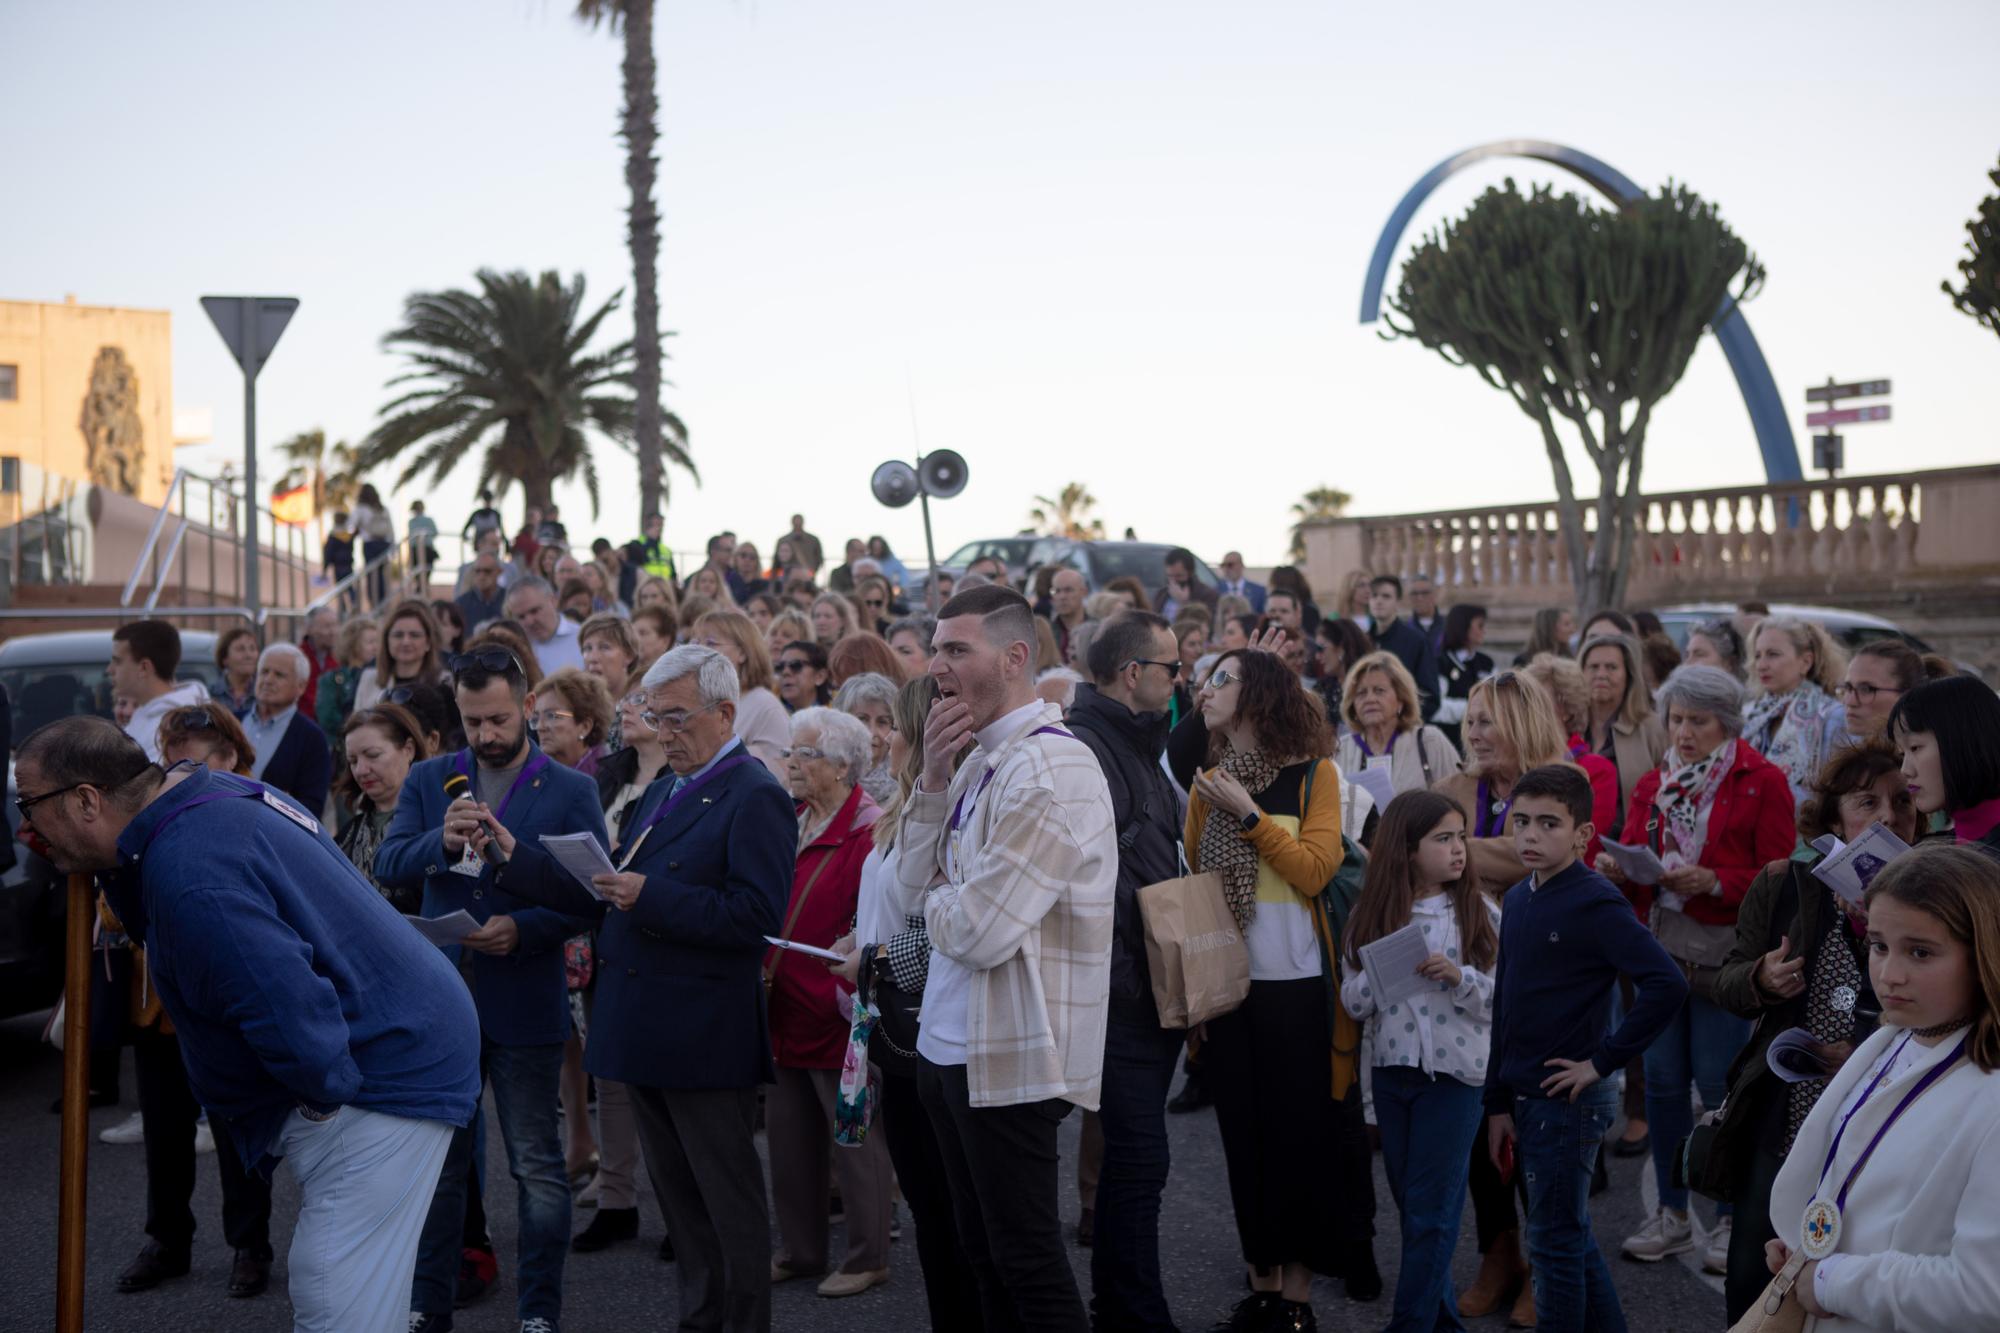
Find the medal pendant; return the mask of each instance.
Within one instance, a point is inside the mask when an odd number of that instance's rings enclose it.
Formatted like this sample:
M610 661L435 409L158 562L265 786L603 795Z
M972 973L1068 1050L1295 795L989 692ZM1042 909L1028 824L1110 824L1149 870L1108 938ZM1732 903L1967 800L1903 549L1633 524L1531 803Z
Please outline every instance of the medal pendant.
M1836 987L1831 997L1832 1008L1837 1012L1844 1013L1851 1013L1855 1006L1857 999L1856 991L1851 987L1843 985Z
M1838 1243L1842 1226L1841 1214L1837 1204L1826 1200L1815 1199L1806 1207L1801 1224L1801 1249L1811 1260L1821 1260L1833 1253Z

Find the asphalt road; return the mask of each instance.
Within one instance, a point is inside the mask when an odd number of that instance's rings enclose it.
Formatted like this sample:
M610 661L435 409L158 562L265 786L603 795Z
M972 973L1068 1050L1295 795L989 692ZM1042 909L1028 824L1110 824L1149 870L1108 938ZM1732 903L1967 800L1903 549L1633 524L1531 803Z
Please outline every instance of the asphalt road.
M220 1236L220 1185L210 1159L203 1159L194 1207L199 1227L192 1274L144 1294L120 1295L113 1280L143 1242L144 1150L99 1144L94 1134L136 1110L136 1085L127 1059L121 1106L92 1113L86 1325L93 1333L190 1328L279 1331L290 1328L284 1255L297 1205L297 1189L281 1169L275 1191L274 1242L279 1250L271 1291L259 1298L235 1301L224 1295L231 1256ZM0 1332L48 1328L54 1311L59 1119L47 1110L59 1087L59 1054L36 1042L42 1019L0 1021ZM1211 1111L1170 1118L1175 1165L1164 1203L1161 1246L1170 1302L1180 1325L1191 1333L1209 1326L1243 1291L1219 1140ZM1597 1236L1609 1255L1630 1327L1637 1333L1680 1333L1725 1327L1718 1279L1704 1279L1689 1263L1635 1264L1616 1258L1617 1243L1642 1221L1641 1161L1613 1161L1611 1190L1592 1201ZM656 1259L660 1217L642 1177L642 1240L568 1260L564 1327L572 1332L672 1328L678 1316L673 1270ZM924 1328L928 1317L907 1213L903 1240L894 1248L892 1282L858 1297L826 1301L804 1280L784 1284L775 1291L775 1325L780 1329L865 1333ZM502 1280L478 1304L457 1314L461 1331L513 1330L513 1193L495 1135L489 1135L492 1225L501 1249ZM1327 1331L1380 1329L1389 1315L1388 1297L1366 1306L1349 1303L1337 1282L1320 1281L1313 1292L1320 1326ZM1377 1162L1377 1256L1392 1291L1397 1257L1394 1207ZM1470 1282L1477 1266L1469 1208L1454 1269L1460 1287ZM1081 1289L1088 1291L1088 1254L1073 1249ZM1075 1150L1078 1116L1064 1123L1064 1152ZM1471 1323L1476 1330L1501 1330L1505 1320L1496 1317ZM1073 1191L1066 1191L1065 1213L1073 1223L1077 1207Z

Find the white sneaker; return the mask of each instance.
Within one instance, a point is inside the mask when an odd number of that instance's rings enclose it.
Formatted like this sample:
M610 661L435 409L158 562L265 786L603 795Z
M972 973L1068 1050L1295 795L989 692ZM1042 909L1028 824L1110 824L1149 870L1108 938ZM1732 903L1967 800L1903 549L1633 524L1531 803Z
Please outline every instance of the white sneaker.
M143 1118L140 1113L134 1112L127 1119L116 1125L105 1129L98 1136L101 1143L130 1145L142 1143L144 1139Z
M1672 1255L1691 1251L1694 1247L1691 1221L1686 1213L1679 1213L1662 1206L1640 1230L1623 1242L1622 1253L1627 1258L1643 1262L1658 1262Z
M1732 1234L1732 1216L1725 1215L1719 1218L1714 1228L1708 1232L1703 1258L1703 1270L1711 1274L1726 1275L1728 1268L1728 1258Z
M213 1153L216 1149L212 1131L208 1119L204 1118L197 1122L194 1143L195 1151L198 1155Z

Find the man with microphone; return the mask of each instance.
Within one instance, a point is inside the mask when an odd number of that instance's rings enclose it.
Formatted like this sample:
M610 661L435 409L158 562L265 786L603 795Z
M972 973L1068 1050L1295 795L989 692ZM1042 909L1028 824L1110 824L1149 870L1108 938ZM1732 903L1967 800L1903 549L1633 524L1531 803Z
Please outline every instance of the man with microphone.
M526 718L533 704L520 663L506 649L491 645L450 660L468 749L424 761L412 769L374 865L382 884L424 890L423 915L436 918L464 909L480 926L449 949L471 988L482 1031L482 1063L518 1189L518 1311L522 1333L555 1333L560 1317L562 1276L571 1236L571 1195L556 1115L563 1046L570 1029L563 942L588 928L586 921L515 898L497 880L505 859L490 833L501 829L522 844L538 846L539 834L591 832L602 845L607 836L593 780L548 759L527 735ZM473 1136L469 1128L456 1133L423 1232L411 1297L411 1333L450 1330Z

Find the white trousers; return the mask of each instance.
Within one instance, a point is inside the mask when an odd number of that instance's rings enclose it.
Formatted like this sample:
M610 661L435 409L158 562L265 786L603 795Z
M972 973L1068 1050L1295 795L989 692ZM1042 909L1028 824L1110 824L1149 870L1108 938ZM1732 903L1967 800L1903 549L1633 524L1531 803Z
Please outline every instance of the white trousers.
M301 1204L288 1260L295 1333L405 1333L409 1320L409 1298L420 1236L452 1136L452 1127L442 1121L411 1119L345 1106L327 1121L315 1122L293 1111L280 1132L277 1148L301 1186Z

